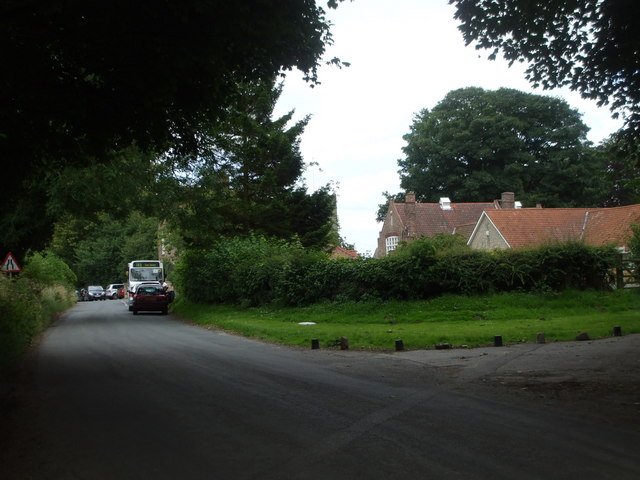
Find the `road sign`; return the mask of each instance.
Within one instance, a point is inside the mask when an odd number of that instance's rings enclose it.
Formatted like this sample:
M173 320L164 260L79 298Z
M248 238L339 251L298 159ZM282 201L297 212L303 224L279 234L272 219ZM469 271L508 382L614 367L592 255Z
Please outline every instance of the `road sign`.
M10 273L18 273L22 271L22 268L16 260L11 252L8 252L2 264L1 269L3 272Z

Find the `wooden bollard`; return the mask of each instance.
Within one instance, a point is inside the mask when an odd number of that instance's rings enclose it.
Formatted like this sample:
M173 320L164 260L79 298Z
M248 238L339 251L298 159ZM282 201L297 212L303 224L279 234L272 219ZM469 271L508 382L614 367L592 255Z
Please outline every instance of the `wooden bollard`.
M537 336L537 342L538 344L542 344L546 343L545 336L545 334L543 333L538 333Z
M499 347L503 346L502 336L501 335L498 335L494 336L494 345L495 347Z
M398 351L404 351L404 347L403 340L399 339L395 341L395 350Z
M620 336L622 335L621 331L621 327L619 326L614 326L613 329L614 336Z
M319 349L319 340L317 339L312 339L311 342L311 348L314 349Z
M348 350L349 348L349 342L347 338L345 337L341 337L340 340L340 346L341 350Z

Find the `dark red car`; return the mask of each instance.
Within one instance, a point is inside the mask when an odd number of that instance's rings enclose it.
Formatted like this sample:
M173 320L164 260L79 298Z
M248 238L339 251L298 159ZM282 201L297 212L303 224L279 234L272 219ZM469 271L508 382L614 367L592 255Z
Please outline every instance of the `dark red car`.
M168 306L170 302L169 297L161 285L140 285L136 291L132 301L132 310L134 315L137 315L141 311L159 311L165 315L168 313Z

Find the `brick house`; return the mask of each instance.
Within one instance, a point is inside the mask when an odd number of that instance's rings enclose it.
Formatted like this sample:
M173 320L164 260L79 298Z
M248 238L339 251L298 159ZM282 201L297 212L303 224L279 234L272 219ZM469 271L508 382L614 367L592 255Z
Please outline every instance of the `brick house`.
M500 200L481 203L452 203L448 197L442 197L438 203L419 203L415 201L415 193L407 192L405 196L405 202L390 201L378 240L374 258L381 258L387 255L396 248L402 242L409 242L422 236L432 237L439 233L462 234L466 239L471 234L480 217L485 210L495 210L519 208L519 202L515 202L515 195L510 192L503 193Z
M640 224L640 204L620 207L602 208L529 208L513 210L487 210L482 213L468 241L468 245L475 249L499 249L533 247L555 242L582 241L588 245L597 246L613 244L623 251L628 251L627 242L632 235L631 224Z

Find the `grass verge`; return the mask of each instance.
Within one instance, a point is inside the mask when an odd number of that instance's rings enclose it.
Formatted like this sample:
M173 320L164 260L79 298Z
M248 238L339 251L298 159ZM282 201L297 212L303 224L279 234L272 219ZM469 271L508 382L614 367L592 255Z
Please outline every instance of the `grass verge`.
M611 292L577 291L537 295L517 293L478 296L445 296L426 301L398 302L327 303L301 308L282 308L268 307L241 309L232 306L198 304L181 299L174 304L172 311L196 324L215 327L261 340L297 346L310 346L312 339L318 339L321 347L337 346L341 337L348 337L350 349L393 350L397 339L401 339L406 349L432 348L438 343L472 347L493 344L494 335L501 335L504 343L534 342L538 333L544 333L547 341L562 340L573 340L578 333L587 332L591 338L611 336L614 326L620 326L623 334L640 333L640 290L620 290ZM300 325L304 322L313 322L313 325Z

